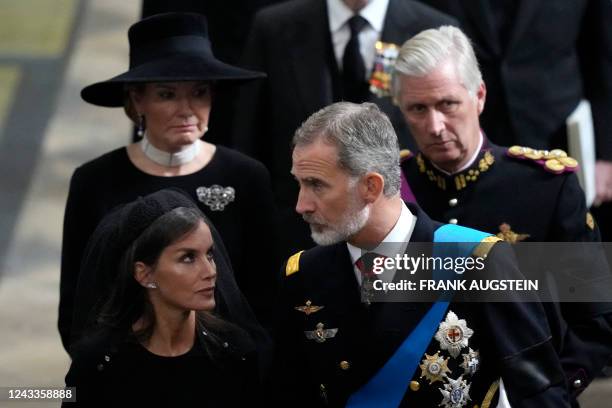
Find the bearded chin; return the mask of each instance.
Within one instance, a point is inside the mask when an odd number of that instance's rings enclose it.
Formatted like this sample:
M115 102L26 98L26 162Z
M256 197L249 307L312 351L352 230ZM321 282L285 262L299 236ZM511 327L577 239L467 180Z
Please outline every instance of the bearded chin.
M311 236L315 243L322 246L331 245L344 241L348 241L350 237L356 234L365 226L369 219L370 213L370 207L367 205L360 210L350 213L337 225L332 227L327 226L321 231L315 231L311 226Z

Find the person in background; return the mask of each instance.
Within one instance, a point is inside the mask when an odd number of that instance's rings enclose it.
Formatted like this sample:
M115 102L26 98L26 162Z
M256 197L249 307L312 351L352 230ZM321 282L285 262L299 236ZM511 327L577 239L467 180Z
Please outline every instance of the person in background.
M419 0L422 2L457 18L462 29L473 42L476 54L489 94L486 109L480 118L489 139L495 143L506 146L521 145L542 149L566 148L567 144L566 119L583 99L590 101L595 135L595 182L596 194L592 211L600 226L603 241L612 241L612 102L612 2L608 0L483 0L473 1L437 0Z
M301 187L295 209L309 224L316 247L293 255L287 262L281 288L278 329L275 334L278 353L274 373L280 377L273 384L282 406L303 407L319 406L342 407L435 407L496 406L498 401L508 399L513 407L567 407L567 391L561 366L552 344L542 304L537 301L478 303L458 302L450 295L447 302L413 301L409 293L398 301L370 298L372 280L371 257L394 258L402 254L419 255L409 243L441 242L440 235L463 237L470 243L466 256L486 257L482 275L492 280L500 276L520 276L510 245L479 231L432 221L417 205L404 203L400 196L400 152L397 137L389 120L374 104L338 102L316 112L298 129L294 137L292 173ZM393 282L402 282L403 272L398 269L386 278ZM493 332L497 341L490 341Z
M282 239L281 254L286 257L299 248L306 248L314 245L310 238L307 225L295 214L293 207L298 193L290 172L291 138L297 128L314 112L335 101L374 102L389 115L396 128L402 146L411 145L401 114L388 96L390 72L397 49L405 40L424 29L455 23L454 19L412 0L293 0L260 10L255 16L242 63L246 67L267 73L267 80L248 84L240 89L232 137L233 147L261 161L271 173L273 187L279 210Z
M586 206L583 192L574 173L578 163L561 150L544 151L518 146L507 148L496 145L489 140L487 128L481 129L479 118L487 109L485 102L489 94L479 70L474 51L467 36L459 29L448 26L422 32L406 42L400 50L395 68L393 84L395 97L419 148L418 152L405 152L401 167L411 193L423 210L434 219L495 233L507 242L600 242L598 227ZM546 304L553 338L572 389L573 401L602 369L612 352L612 303L585 302ZM601 257L599 250L589 262ZM603 257L600 264L608 267Z
M88 253L84 262L91 269L90 276L109 281L109 291L100 295L100 306L95 311L96 318L88 325L83 337L72 345L71 352L73 360L66 377L66 387L76 387L76 404L65 402L65 406L113 406L119 402L131 405L233 407L243 406L257 400L259 393L258 352L256 339L250 335L258 325L233 280L223 245L213 239L212 224L189 198L179 191L166 189L151 194L121 206L103 218L90 240ZM216 302L223 302L225 311L219 314Z
M222 61L232 64L238 64L246 43L253 17L258 9L288 0L175 0L171 1L163 0L142 0L142 19L157 14L171 12L189 12L198 13L206 16L209 24L208 31L210 36L213 53ZM210 121L211 126L206 139L212 143L231 147L230 133L234 118L233 105L236 94L235 89L227 89L222 92L216 94L214 109L211 110ZM134 133L135 139L138 140L137 134Z
M123 107L130 119L136 123L143 138L140 142L116 149L77 168L72 176L65 212L63 236L59 315L58 325L64 347L68 350L72 339L73 320L82 325L86 318L75 300L75 292L85 246L98 221L116 206L166 187L176 187L186 191L218 228L233 265L239 286L263 320L272 295L275 274L279 266L274 254L275 209L268 172L262 164L236 151L200 140L207 130L209 115L216 89L262 77L261 73L241 69L221 62L211 52L205 16L187 13L168 13L154 16L135 23L129 30L130 52L130 67L128 71L108 80L85 87L80 94L84 100L95 105L107 107Z

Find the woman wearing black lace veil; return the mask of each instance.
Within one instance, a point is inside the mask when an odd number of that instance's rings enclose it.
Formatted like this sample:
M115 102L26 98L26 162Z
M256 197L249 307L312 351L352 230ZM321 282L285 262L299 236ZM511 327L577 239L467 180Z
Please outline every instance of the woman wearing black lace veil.
M88 320L81 322L84 329L70 351L74 361L66 377L67 386L76 387L77 404L110 406L117 402L177 406L240 406L257 398L261 375L267 365L270 344L264 331L258 323L236 284L225 249L215 229L192 201L178 190L166 189L138 199L116 209L104 218L95 231L87 246L77 289L77 303Z

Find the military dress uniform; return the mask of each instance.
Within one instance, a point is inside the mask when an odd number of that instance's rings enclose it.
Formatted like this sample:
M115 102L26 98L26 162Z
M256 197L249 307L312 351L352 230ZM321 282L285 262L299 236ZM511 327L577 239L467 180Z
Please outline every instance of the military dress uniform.
M403 151L401 164L402 172L416 201L432 218L443 222L454 223L492 233L510 243L525 242L597 242L601 240L597 226L586 206L583 192L574 173L578 163L561 150L543 151L517 146L506 148L495 145L485 139L479 155L469 167L451 176L441 171L422 154ZM612 353L612 305L599 303L568 303L559 305L546 304L555 346L559 350L568 381L575 398L601 370ZM572 331L567 329L568 320Z
M334 245L317 247L297 254L290 258L283 273L280 311L281 315L276 334L278 351L273 388L279 406L315 407L324 406L341 407L377 373L412 332L431 306L429 302L363 303L353 264L346 243L342 242ZM497 406L499 380L502 376L512 407L545 406L565 406L566 391L561 367L552 344L541 303L451 303L434 331L410 381L406 385L400 407L439 407L452 408ZM486 260L488 276L518 272L513 256L506 243L494 245ZM441 224L432 221L415 205L408 206L417 219L409 242L432 242L434 232Z
M577 162L560 150L546 152L515 146L509 149L495 145L485 140L479 155L471 166L456 174L448 175L438 169L421 153L405 153L401 164L403 172L418 203L432 219L465 226L497 234L506 241L561 242L595 242L600 240L598 229L583 200L584 194L573 171L578 167Z

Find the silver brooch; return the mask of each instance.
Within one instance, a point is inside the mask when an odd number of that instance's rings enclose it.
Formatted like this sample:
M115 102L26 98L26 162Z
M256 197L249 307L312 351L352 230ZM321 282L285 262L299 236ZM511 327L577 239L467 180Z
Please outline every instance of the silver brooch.
M468 346L468 340L474 333L472 329L468 328L465 319L459 319L455 313L449 310L445 320L439 324L439 328L435 336L435 338L440 344L441 349L448 350L449 354L454 358L457 358L460 354L461 349Z
M324 329L324 324L320 322L316 326L316 330L310 331L304 331L306 338L310 340L314 340L318 343L324 343L327 339L335 337L336 333L338 332L338 328Z
M451 379L453 378L447 377L448 383L444 385L444 389L440 389L444 400L438 405L447 408L463 408L471 399L469 395L470 386L461 376L456 380Z
M199 187L195 190L199 200L209 207L213 211L223 211L227 205L235 200L235 189L232 187L224 187L215 184L210 187Z
M471 375L475 374L478 369L480 364L479 359L480 359L479 355L479 351L474 351L470 347L468 353L462 354L463 362L460 366L464 369L464 374Z

